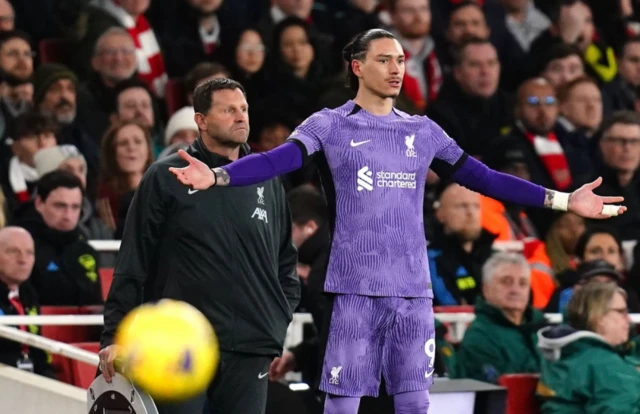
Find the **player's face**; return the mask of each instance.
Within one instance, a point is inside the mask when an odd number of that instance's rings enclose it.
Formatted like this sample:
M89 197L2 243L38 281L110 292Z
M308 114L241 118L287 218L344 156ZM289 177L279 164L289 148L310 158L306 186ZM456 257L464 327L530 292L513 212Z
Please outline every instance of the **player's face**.
M505 311L519 311L523 312L526 308L529 300L530 290L530 276L526 269L516 264L509 264L505 263L497 267L489 281L483 284L483 292L487 302Z
M230 90L226 89L213 92L213 103L211 108L204 118L204 126L200 117L196 116L196 120L202 132L203 126L208 136L222 145L230 147L236 147L247 142L249 131L249 127L248 104L244 95L240 89Z
M553 87L549 83L541 84L529 83L523 87L519 94L516 112L517 117L529 131L535 134L544 135L548 134L553 128L556 122L558 114L558 106L557 101Z
M358 76L361 87L368 89L376 95L383 98L394 98L399 95L402 85L405 69L405 59L403 49L397 40L393 39L384 38L371 41L364 61L356 60L352 62L354 73Z

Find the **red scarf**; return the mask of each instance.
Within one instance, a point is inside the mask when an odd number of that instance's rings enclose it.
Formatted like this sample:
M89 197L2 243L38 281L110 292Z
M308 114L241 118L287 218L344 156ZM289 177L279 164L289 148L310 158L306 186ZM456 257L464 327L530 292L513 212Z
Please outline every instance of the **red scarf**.
M424 96L421 90L419 81L416 73L412 73L407 67L403 81L403 90L405 94L421 112L426 108L427 104L435 100L443 82L442 70L435 53L435 46L422 63L424 66L424 73L426 77L427 89L427 96ZM407 62L411 59L411 54L405 50L405 61Z
M535 135L529 132L524 133L551 177L555 185L558 190L564 190L572 184L572 179L567 160L563 150L553 131L546 136Z

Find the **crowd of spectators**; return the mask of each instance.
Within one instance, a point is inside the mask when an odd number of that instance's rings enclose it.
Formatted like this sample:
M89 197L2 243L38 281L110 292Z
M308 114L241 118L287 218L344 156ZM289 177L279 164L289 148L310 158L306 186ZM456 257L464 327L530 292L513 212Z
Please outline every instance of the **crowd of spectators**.
M595 224L570 213L526 209L480 195L428 173L423 216L435 306L475 305L476 318L459 344L448 343L447 327L438 323L438 375L494 382L504 373L542 373L538 392L543 401L543 412L564 413L562 407L582 407L588 412L604 412L618 402L630 413L640 412L640 376L635 333L627 315L640 310L640 215L640 1L631 0L0 0L0 203L0 291L0 315L34 313L39 305L101 305L99 268L112 266L113 256L96 252L89 240L119 240L132 196L149 165L189 145L199 136L192 105L192 91L205 81L223 76L243 83L250 107L250 146L255 153L276 148L308 116L324 107L336 107L355 96L345 85L345 71L340 49L358 32L382 26L396 35L406 55L403 89L395 104L401 111L431 117L468 153L497 170L567 193L601 176L597 195L625 196L626 214ZM281 178L288 193L293 217L293 239L299 250L298 272L305 288L299 311L312 313L318 331L322 325L324 268L330 244L330 224L314 165ZM318 342L312 334L296 348L287 351L271 376L280 377L290 370L299 370L311 385L317 369ZM550 326L542 312L564 314L564 325ZM520 253L495 253L503 242L517 242ZM620 381L599 375L620 375Z

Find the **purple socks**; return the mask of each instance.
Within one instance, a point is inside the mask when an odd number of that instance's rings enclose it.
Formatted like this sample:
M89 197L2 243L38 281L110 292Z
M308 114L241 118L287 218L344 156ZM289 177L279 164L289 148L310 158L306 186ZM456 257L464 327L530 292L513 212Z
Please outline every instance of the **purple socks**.
M346 397L327 394L326 397L324 409L324 414L357 414L359 409L360 399L359 397Z
M394 400L395 414L427 414L429 406L429 392L425 390L423 391L416 391L403 393L394 395Z

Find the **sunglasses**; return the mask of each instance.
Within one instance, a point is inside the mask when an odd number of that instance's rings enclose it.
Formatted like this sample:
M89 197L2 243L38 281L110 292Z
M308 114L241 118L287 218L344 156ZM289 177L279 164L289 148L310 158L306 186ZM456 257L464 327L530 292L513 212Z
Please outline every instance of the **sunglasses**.
M526 98L527 105L528 104L534 106L548 105L549 106L557 104L557 100L556 97L552 96L541 97L535 96L530 96Z

